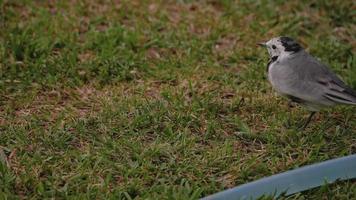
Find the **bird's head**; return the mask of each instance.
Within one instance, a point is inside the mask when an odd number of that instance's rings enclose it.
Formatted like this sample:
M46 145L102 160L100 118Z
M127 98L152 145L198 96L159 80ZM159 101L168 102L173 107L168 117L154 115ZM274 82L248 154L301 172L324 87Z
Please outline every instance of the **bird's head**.
M266 42L261 43L257 44L264 47L266 47L271 58L275 57L279 57L281 55L286 55L293 54L302 50L303 48L295 41L291 38L290 37L280 36L282 37L277 37L273 38Z

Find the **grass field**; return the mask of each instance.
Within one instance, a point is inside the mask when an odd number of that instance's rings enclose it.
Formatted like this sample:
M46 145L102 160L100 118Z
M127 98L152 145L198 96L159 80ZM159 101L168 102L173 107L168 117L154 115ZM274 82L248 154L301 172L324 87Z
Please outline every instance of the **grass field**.
M0 0L0 61L0 145L4 153L0 167L0 199L195 199L266 176L325 160L356 153L356 107L338 107L320 112L305 131L298 131L295 124L307 117L308 112L300 107L289 108L286 100L276 95L266 79L267 51L256 47L256 43L281 35L288 35L298 40L307 50L327 64L352 87L356 89L356 23L355 2L343 0L284 1L214 0L200 1L180 0L112 0L62 1ZM356 182L351 181L335 184L288 197L285 199L356 199ZM292 126L285 126L290 119Z

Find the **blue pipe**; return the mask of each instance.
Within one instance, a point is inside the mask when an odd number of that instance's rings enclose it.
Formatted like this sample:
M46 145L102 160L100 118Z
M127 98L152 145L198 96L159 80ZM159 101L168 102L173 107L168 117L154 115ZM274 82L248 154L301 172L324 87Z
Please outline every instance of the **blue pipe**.
M256 199L264 195L277 197L283 193L289 195L307 190L320 186L326 183L332 183L338 180L347 180L356 178L356 154L352 155L330 160L315 164L288 171L245 184L202 198L201 200L235 200Z

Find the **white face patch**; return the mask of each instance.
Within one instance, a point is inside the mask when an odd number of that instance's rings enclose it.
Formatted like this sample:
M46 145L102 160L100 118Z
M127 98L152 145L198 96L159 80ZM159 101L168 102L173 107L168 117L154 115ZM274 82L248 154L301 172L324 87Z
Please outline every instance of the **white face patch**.
M266 43L268 52L270 56L270 57L274 57L277 56L277 57L282 53L284 52L284 48L282 44L277 38L274 38L272 39Z

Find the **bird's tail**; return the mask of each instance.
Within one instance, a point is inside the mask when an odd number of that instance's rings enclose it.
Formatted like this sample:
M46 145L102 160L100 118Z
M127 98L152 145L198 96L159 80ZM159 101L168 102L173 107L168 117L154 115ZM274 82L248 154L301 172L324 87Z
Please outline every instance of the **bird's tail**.
M326 92L324 96L328 99L337 103L344 104L352 105L356 105L356 91L346 86L346 87L343 88L343 90L330 89Z

